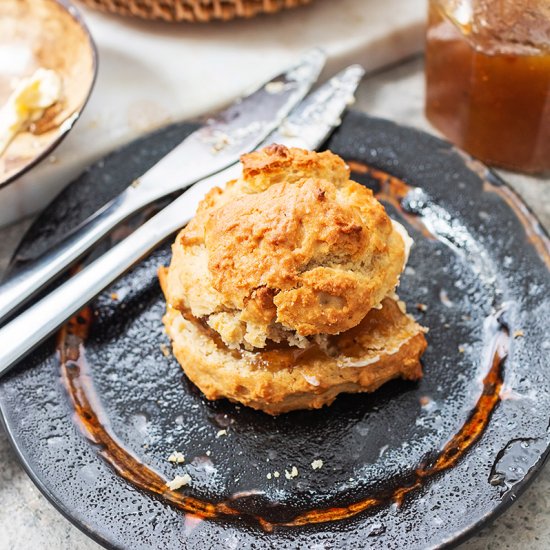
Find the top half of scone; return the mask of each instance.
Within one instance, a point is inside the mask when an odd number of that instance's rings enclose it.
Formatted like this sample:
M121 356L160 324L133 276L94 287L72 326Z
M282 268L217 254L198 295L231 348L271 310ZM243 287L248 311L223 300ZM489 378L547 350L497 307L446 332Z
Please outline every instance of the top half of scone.
M409 239L403 228L391 220L369 189L351 180L349 168L342 159L330 152L319 153L273 145L242 157L242 177L228 183L224 189L215 188L202 200L195 217L178 235L174 244L172 262L166 278L166 294L170 306L201 319L217 332L229 348L262 349L271 341L306 348L311 340L323 335L339 334L359 324L369 311L380 306L384 298L393 294L406 261Z

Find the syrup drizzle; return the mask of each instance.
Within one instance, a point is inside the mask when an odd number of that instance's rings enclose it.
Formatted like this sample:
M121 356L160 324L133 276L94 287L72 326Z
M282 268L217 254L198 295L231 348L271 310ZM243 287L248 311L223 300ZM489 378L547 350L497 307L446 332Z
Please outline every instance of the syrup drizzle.
M85 356L85 343L93 317L91 309L87 307L70 321L59 333L58 346L62 376L75 411L75 421L85 436L99 447L99 454L119 475L138 488L155 495L184 512L193 525L204 519L239 518L248 517L256 521L264 531L269 532L275 527L296 527L311 524L343 520L377 507L403 503L409 493L420 489L436 475L455 466L466 453L480 438L488 424L492 414L500 399L500 392L503 382L502 369L508 353L509 331L498 312L493 317L495 330L490 335L488 344L490 353L484 354L490 364L482 365L485 375L482 392L464 425L428 463L420 466L413 473L412 482L388 492L381 493L345 506L310 510L299 514L290 521L275 523L256 515L248 514L233 507L236 495L221 503L208 502L169 489L164 478L157 472L145 465L131 452L123 447L110 428L95 392ZM381 187L377 197L396 206L411 224L429 238L435 238L424 226L421 219L402 210L400 202L411 188L404 182L383 172L358 163L350 162L351 169L379 180Z

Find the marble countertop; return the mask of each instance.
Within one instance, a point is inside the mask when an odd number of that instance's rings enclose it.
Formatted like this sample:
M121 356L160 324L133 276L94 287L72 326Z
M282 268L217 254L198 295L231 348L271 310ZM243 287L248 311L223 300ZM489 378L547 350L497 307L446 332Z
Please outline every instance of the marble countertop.
M26 550L30 548L38 550L91 550L101 548L74 527L51 506L35 487L19 465L3 431L0 426L0 545L0 550ZM546 467L533 484L515 504L492 524L460 547L465 550L515 549L545 550L550 547L550 468ZM355 107L368 113L433 132L423 115L424 88L423 84L422 59L416 58L367 78L358 92L358 100ZM550 178L535 178L502 172L502 176L520 193L546 227L550 229ZM26 220L17 224L0 230L0 276L7 264L10 255L31 221Z

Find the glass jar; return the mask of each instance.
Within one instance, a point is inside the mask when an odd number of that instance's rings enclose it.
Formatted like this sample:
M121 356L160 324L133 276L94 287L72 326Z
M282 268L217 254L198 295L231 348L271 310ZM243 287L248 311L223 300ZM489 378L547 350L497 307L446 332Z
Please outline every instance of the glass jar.
M550 170L550 0L430 0L426 53L426 114L431 123L457 145L488 164L529 172L541 172Z

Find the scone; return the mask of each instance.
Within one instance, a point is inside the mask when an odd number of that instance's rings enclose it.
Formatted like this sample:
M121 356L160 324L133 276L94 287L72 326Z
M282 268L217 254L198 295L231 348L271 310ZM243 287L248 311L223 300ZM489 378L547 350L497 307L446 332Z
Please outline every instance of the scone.
M421 377L420 357L426 346L422 328L407 314L394 292L405 264L410 242L405 230L390 219L370 190L350 180L349 167L332 152L319 153L276 145L242 156L242 177L210 192L200 204L195 217L176 237L170 267L159 272L168 307L163 323L173 343L174 353L189 378L211 399L226 397L272 414L330 404L340 392L373 391L386 381L398 377L415 380Z

